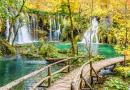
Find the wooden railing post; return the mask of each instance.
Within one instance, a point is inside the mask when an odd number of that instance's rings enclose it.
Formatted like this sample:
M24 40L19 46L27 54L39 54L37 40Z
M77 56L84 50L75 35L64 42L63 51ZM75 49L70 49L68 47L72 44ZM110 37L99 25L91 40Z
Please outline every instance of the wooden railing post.
M48 86L51 86L51 67L48 67L48 76L50 76L50 78L48 80Z
M91 86L93 84L93 80L92 71L92 61L90 61L90 68L91 68L90 72L91 82Z
M68 63L69 67L68 68L68 72L70 72L70 60L69 58Z
M81 81L80 84L80 89L82 89L82 81L83 69L82 70L80 76Z
M78 55L78 44L77 46L77 57Z

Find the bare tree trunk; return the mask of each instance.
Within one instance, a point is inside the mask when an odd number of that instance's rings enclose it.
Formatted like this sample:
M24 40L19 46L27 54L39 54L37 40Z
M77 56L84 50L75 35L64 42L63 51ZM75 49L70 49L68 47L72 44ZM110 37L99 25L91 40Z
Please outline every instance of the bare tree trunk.
M73 26L72 13L70 8L70 4L69 0L68 1L68 6L70 19L71 25L71 39L72 49L72 53L75 54L75 48L73 36L74 24Z

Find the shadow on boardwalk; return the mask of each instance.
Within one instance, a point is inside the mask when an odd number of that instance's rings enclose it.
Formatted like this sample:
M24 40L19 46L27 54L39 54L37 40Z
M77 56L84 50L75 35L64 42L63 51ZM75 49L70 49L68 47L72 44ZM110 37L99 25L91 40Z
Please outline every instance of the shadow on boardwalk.
M71 83L74 77L77 73L79 71L79 67L78 69L76 69L71 72L60 78L51 85L47 90L71 90ZM115 64L119 62L123 62L124 60L124 58L122 57L119 57L115 58L107 59L93 63L93 67L95 70L97 72L104 68L105 67ZM90 65L89 64L85 66L83 70L83 72L88 71L90 69ZM89 74L91 73L87 73L86 77L85 78L87 81L90 77L90 75Z

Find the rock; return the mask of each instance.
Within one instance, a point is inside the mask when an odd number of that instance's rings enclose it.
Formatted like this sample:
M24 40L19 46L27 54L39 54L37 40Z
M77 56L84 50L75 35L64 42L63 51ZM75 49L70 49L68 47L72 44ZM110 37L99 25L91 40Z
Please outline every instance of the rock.
M15 47L13 47L5 40L0 40L0 54L5 55L14 54L15 55L16 54L16 50L13 48Z

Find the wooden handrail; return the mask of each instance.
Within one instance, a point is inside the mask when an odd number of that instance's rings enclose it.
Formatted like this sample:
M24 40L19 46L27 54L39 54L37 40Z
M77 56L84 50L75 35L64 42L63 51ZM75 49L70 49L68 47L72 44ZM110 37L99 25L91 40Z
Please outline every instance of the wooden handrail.
M52 76L56 74L61 72L70 66L68 65L65 67L60 70L59 70L56 72L52 74L51 75L51 76L47 76L47 78L44 78L34 85L30 90L33 90L44 81L47 79L48 79ZM50 84L50 81L49 82Z
M93 58L81 66L78 72L73 80L72 79L71 85L71 89L74 90L78 90L79 89L79 85L80 83L77 84L78 77L79 75L81 79L81 74L83 77L83 71L84 65L85 67L88 63L92 62ZM87 71L86 72L85 74L88 73L88 71L90 71L91 69L92 68L88 69L89 70Z
M48 69L49 72L49 69L47 68L50 68L52 66L65 61L69 61L74 58L84 58L87 56L78 56L76 57L70 57L66 59L61 60L54 63L50 64L47 66L43 68L42 68L39 70L33 72L18 79L0 88L0 90L10 90L12 87L17 85L27 79L34 76L39 73L47 69ZM63 69L64 71L67 67L69 72L70 70L70 62L68 62L68 65L60 70L52 74L50 73L47 77L43 78L40 82L39 80L39 83L35 84L33 88L29 90L35 90L33 89L37 87L35 86L37 86L47 79L49 79L50 78L51 80L51 76L63 71Z

